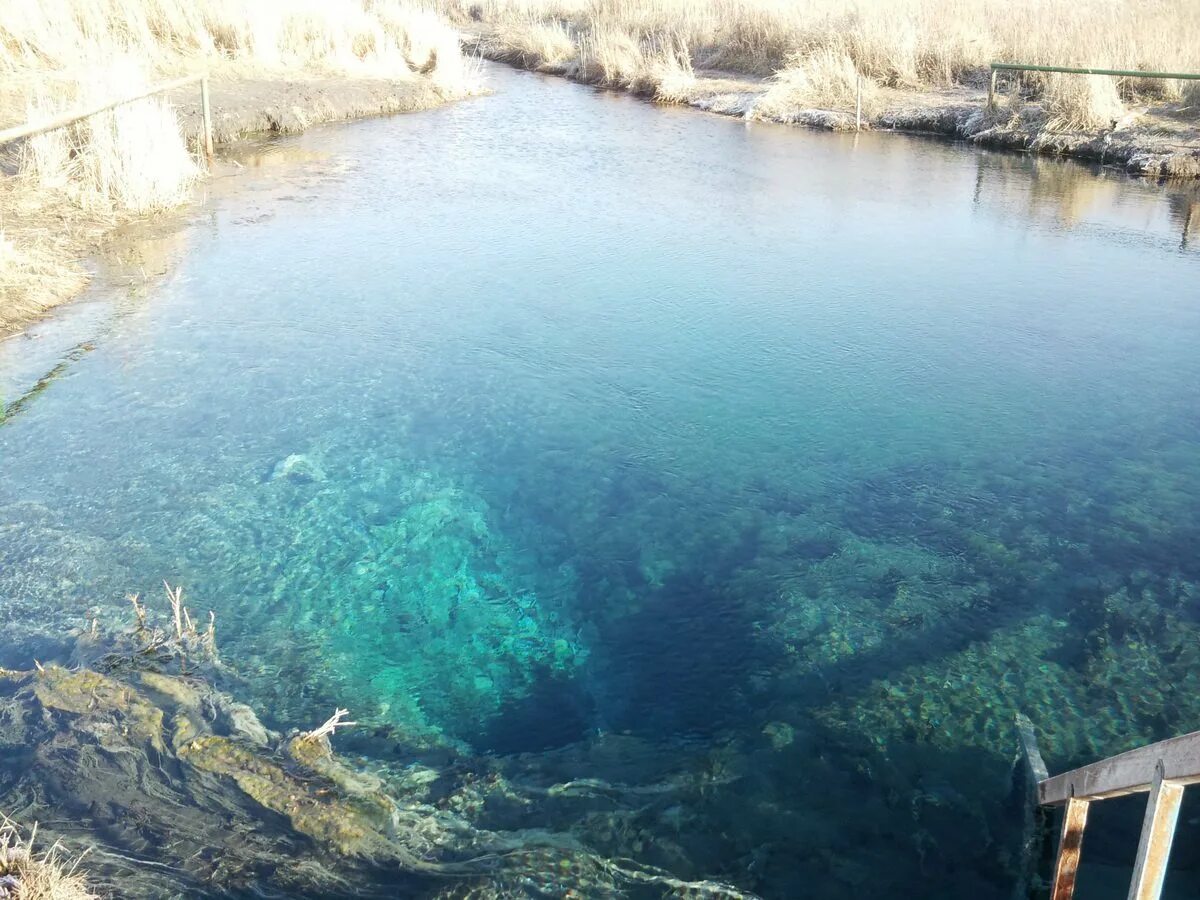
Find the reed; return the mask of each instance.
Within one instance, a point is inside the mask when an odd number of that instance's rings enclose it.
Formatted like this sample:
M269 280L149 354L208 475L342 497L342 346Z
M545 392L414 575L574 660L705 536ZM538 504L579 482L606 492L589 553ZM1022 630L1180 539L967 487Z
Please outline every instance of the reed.
M156 72L177 71L202 65L247 73L332 73L408 78L420 73L432 76L449 88L459 87L471 73L459 52L457 31L434 8L414 0L139 0L0 0L0 72L43 71L68 80L93 73L115 57L134 57Z
M566 64L578 56L577 46L566 26L560 21L541 21L534 19L511 18L498 21L495 31L489 38L491 56L537 71L563 71Z
M872 80L861 76L847 50L830 48L806 55L798 55L771 78L769 87L752 110L753 118L784 120L798 109L842 109L855 107L860 84L862 88L863 111L868 117L877 111L879 90Z
M187 148L172 107L160 98L151 97L87 118L77 123L29 138L20 146L19 173L44 189L59 189L80 208L107 213L118 211L146 213L182 204L200 171ZM36 96L27 108L30 121L48 118L67 109L98 104L123 92L133 93L150 85L144 70L131 60L120 60L99 73L97 77L74 92Z
M1043 92L1045 109L1048 117L1046 127L1053 131L1089 131L1113 128L1125 115L1126 108L1114 79L1103 76L1082 76L1051 73Z
M582 73L589 76L597 66L608 83L626 81L631 70L649 70L649 59L664 40L691 48L691 65L772 79L772 106L778 111L785 101L847 105L845 85L860 73L871 86L919 90L958 84L983 86L990 61L1006 60L1043 64L1200 71L1200 4L1187 0L442 0L450 15L498 28L515 21L558 28L575 41ZM1033 75L1024 82L1028 94L1053 106L1048 120L1063 127L1100 127L1115 118L1111 91L1091 85L1082 88ZM1130 79L1116 87L1129 100L1148 93L1177 100L1184 90L1179 84Z

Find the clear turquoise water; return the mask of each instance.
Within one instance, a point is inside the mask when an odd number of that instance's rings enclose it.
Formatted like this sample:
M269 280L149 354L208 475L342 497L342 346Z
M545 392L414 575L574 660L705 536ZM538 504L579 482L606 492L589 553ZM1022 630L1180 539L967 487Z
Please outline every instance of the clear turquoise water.
M237 687L275 726L310 726L343 704L366 726L342 739L348 749L397 763L442 752L494 766L529 784L590 777L648 789L602 850L776 897L1008 897L1011 816L1004 802L1019 710L1034 719L1052 771L1200 726L1200 251L1189 245L1185 211L1197 194L1061 164L888 135L839 136L740 124L496 68L494 96L423 114L320 130L269 145L214 181L209 199L165 243L178 260L139 292L104 291L23 339L0 344L0 391L11 401L60 360L67 365L0 427L0 665L66 652L61 630L90 616L123 617L127 591L152 595L163 577L184 584L194 608L215 611L223 657L241 674Z

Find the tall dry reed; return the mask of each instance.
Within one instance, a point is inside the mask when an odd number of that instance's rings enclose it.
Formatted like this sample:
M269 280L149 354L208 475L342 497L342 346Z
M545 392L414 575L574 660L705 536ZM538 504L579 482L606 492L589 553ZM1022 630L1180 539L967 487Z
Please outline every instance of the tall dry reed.
M749 75L774 77L772 102L844 103L849 74L862 75L874 86L919 89L957 84L983 85L988 62L1002 60L1047 64L1200 71L1200 4L1194 0L442 0L451 15L491 25L512 22L551 24L574 36L585 75L597 65L604 81L625 80L629 71L646 68L656 46L664 40L691 48L691 63L698 68L716 68ZM1044 89L1052 122L1089 126L1112 121L1111 95L1106 89L1063 85L1035 76L1022 80L1026 93L1035 98ZM1138 79L1116 86L1127 96L1143 91L1178 99L1181 85Z

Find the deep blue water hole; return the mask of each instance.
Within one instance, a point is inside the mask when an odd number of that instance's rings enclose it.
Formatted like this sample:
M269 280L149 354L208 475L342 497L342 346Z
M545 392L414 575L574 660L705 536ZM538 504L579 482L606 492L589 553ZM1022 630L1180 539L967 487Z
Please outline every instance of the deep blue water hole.
M0 426L0 664L54 657L59 634L93 616L124 616L126 593L182 582L195 609L215 611L219 644L244 696L278 727L310 727L342 704L364 725L347 746L380 759L486 758L529 785L587 778L632 789L622 828L603 836L548 809L489 811L496 821L557 828L688 877L716 877L769 897L1008 897L1012 819L1005 804L1018 710L1034 720L1052 771L1198 727L1200 707L1200 263L1185 213L1197 194L1062 164L889 135L838 136L734 123L496 68L496 95L423 114L317 130L260 147L217 179L189 222L151 246L174 261L165 276L137 293L105 289L26 339L0 344L0 388L10 402L86 336L89 348Z

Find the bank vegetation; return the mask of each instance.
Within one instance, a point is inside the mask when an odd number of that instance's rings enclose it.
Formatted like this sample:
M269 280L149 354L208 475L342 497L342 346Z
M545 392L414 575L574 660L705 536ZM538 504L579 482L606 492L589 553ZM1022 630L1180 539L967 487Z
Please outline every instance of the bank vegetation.
M413 0L0 0L0 128L45 120L58 113L129 96L170 76L210 72L221 136L232 137L242 128L296 128L323 120L435 105L476 91L479 67L461 52L459 34L442 13ZM0 335L79 291L87 278L78 263L117 223L180 206L203 171L196 143L176 109L180 96L149 98L0 149ZM320 85L321 102L310 107L313 83ZM338 98L343 84L351 96Z
M448 13L459 22L476 26L487 55L524 66L647 95L666 102L692 102L712 89L713 71L757 81L719 111L778 121L802 121L811 110L851 111L861 99L868 122L895 103L937 94L959 101L969 91L978 106L993 60L1048 65L1200 73L1200 4L1190 0L445 0ZM974 125L992 127L1001 116L1049 132L1097 132L1114 130L1147 105L1163 104L1200 123L1200 81L1029 73L1004 86L1012 100ZM718 86L716 92L740 93L736 86Z

